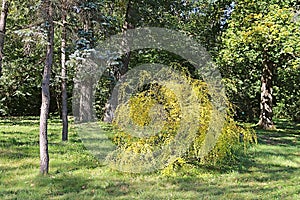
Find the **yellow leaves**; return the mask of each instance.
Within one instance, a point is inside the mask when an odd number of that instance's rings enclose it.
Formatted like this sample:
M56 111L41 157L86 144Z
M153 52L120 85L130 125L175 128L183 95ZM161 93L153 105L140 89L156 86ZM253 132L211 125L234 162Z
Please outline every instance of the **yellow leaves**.
M263 24L261 24L258 26L253 27L253 33L258 34L262 36L266 34L269 34L269 30L268 27Z
M265 13L262 12L258 13L251 13L244 17L242 24L240 22L241 27L236 26L235 29L237 30L230 30L233 34L227 36L232 38L235 35L235 40L248 44L256 42L262 42L266 43L271 40L277 41L281 38L289 37L291 33L291 25L292 27L291 21L293 14L292 10L287 8L281 8L277 5L270 5L269 12ZM239 34L239 38L237 37Z
M257 13L259 14L254 14L254 17L253 18L258 20L262 19L263 15L262 13Z
M295 60L291 63L292 69L296 70L300 70L300 59L297 59Z
M134 122L136 124L142 127L143 126L147 125L150 121L151 119L149 116L149 112L151 108L155 104L155 100L148 97L138 96L139 97L134 97L130 99L130 111L129 115L130 117Z
M181 103L182 99L186 99L190 98L187 94L175 96L176 91L172 91L169 87L159 86L153 86L131 98L128 107L122 108L118 108L119 114L116 115L116 120L120 116L129 116L123 113L129 111L131 120L138 126L150 126L154 119L152 113L153 107L160 106L158 113L164 113L164 118L158 120L163 121L159 131L152 135L142 134L143 137L134 136L130 137L132 129L127 129L127 133L123 132L117 133L114 140L125 153L125 154L137 156L141 153L146 153L150 155L158 149L162 148L171 143L174 142L174 138L178 136L178 130L184 130L189 131L191 126L187 123L182 123L182 121L189 122L191 118L196 119L199 123L196 130L196 137L190 138L192 145L187 150L185 157L178 157L176 162L184 162L185 159L201 159L201 162L208 163L216 163L228 157L234 150L249 144L252 141L247 141L253 137L248 129L244 129L238 126L229 116L215 146L207 156L203 157L203 142L205 141L211 121L217 122L221 121L217 112L210 101L209 96L209 92L206 83L199 80L186 79L191 86L193 93L199 102L194 105L184 105L192 107L188 109L197 113L197 117L192 113L186 113L182 112ZM241 132L247 140L242 145L239 140ZM184 91L179 84L172 87Z
M269 28L273 27L275 23L273 22L266 22L265 25L266 26Z
M294 49L292 48L294 47L288 46L284 48L283 52L286 53L293 54Z

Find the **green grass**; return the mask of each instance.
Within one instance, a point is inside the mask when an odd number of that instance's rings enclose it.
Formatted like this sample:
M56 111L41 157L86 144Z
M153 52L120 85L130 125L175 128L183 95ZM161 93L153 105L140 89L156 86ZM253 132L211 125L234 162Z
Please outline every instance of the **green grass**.
M277 122L277 131L265 131L257 130L259 144L250 148L248 157L241 159L240 165L230 170L211 170L189 166L185 167L169 176L164 176L158 172L150 174L136 174L122 173L101 165L85 148L71 125L70 138L69 142L60 142L61 133L59 120L55 119L49 121L49 131L50 174L46 176L39 175L39 148L38 144L39 124L38 118L30 118L4 118L0 120L0 199L300 199L300 124L294 124L282 120Z

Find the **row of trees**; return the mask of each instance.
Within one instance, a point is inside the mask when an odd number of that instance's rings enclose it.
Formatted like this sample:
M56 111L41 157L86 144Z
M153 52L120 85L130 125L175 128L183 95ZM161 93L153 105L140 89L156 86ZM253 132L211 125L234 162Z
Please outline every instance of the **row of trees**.
M272 1L260 0L250 1L246 0L234 1L225 0L211 1L207 0L199 1L173 1L145 0L141 1L125 0L74 0L70 1L62 0L13 0L7 1L3 0L0 22L0 50L4 49L0 55L0 115L36 115L40 112L40 131L41 173L47 173L49 160L47 138L47 119L50 113L61 115L63 124L62 135L62 140L68 140L68 110L70 110L74 74L76 66L65 64L72 58L80 57L83 51L97 47L97 42L115 34L137 27L151 26L168 28L182 31L196 39L211 53L212 57L220 67L229 99L233 103L237 119L252 120L259 117L259 125L264 128L271 129L275 127L272 119L274 112L279 117L287 117L296 120L300 118L299 82L300 46L300 28L297 18L297 8L299 4L297 0ZM128 53L122 57L118 65L112 66L99 81L97 93L96 106L98 110L98 116L110 122L112 117L105 113L105 106L111 90L118 79L129 69L139 63L152 62L168 64L175 61L182 66L184 62L174 55L156 50L143 50ZM44 62L44 69L40 68Z

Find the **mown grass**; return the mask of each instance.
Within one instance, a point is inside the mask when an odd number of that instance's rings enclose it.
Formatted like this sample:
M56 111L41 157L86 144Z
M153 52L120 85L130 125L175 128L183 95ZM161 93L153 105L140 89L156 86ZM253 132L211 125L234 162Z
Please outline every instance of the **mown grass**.
M257 130L259 144L250 148L248 157L243 158L238 166L229 170L218 170L199 168L192 166L186 166L170 175L165 176L158 172L150 174L134 174L118 172L100 164L85 148L80 139L71 126L69 142L61 142L61 126L58 119L50 119L49 128L50 173L47 177L39 175L39 148L38 144L39 122L35 117L27 118L4 118L0 120L0 199L300 199L300 125L281 120L277 122L277 131L265 131Z

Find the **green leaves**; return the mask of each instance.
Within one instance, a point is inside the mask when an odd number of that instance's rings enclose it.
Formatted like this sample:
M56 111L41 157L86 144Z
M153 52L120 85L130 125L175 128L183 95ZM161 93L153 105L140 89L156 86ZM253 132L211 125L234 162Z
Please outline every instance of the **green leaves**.
M246 113L250 110L247 108L258 106L258 95L259 89L257 85L260 79L260 73L262 69L263 62L272 62L277 70L281 68L292 68L296 66L300 57L300 26L299 21L293 20L295 12L293 6L296 1L272 1L258 0L252 1L244 0L238 2L234 8L231 18L228 22L228 28L222 37L222 43L223 47L219 53L219 61L225 78L235 80L242 80L240 81L229 81L228 89L228 93L233 102L234 102L242 112ZM277 80L278 83L282 81L283 77L278 77ZM239 95L238 90L244 93ZM234 88L232 82L236 84ZM277 99L278 103L282 100ZM252 104L257 101L256 105Z

